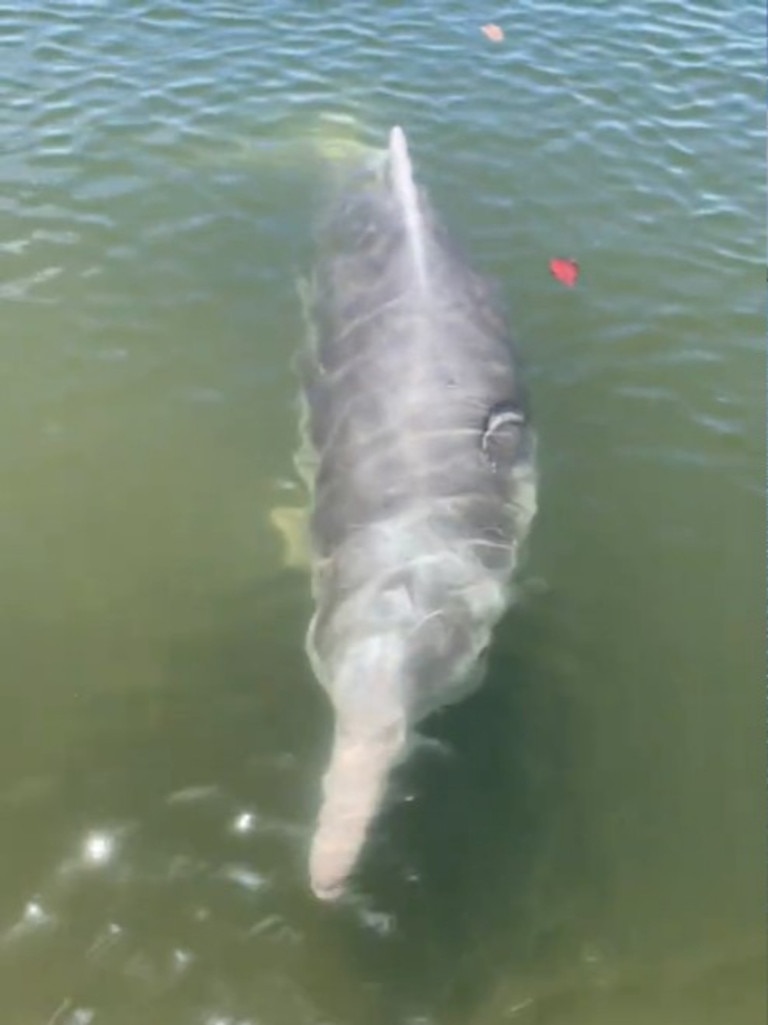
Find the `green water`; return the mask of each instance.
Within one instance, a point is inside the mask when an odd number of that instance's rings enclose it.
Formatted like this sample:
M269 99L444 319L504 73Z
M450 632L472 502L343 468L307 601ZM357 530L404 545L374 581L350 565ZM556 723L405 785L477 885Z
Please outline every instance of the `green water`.
M0 557L2 568L0 723L0 1015L2 1025L748 1025L764 1021L764 209L763 12L756 0L628 0L586 4L527 0L482 12L475 4L149 0L32 0L0 4ZM306 576L287 562L270 514L301 502L291 476L296 417L291 359L303 331L294 280L309 262L311 213L327 174L398 122L408 131L422 180L479 267L500 281L528 367L541 448L540 511L523 580L524 599L499 632L487 688L429 726L449 753L421 756L398 777L391 810L378 826L352 900L334 909L308 896L304 858L331 721L301 649L309 608ZM577 257L582 280L568 291L547 274L551 256ZM506 29L502 45L488 43L478 28L491 19Z

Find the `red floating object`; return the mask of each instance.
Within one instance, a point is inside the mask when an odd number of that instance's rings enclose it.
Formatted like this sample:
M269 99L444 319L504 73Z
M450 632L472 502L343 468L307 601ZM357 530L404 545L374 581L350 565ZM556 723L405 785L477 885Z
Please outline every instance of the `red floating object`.
M549 261L549 268L553 277L567 287L574 287L578 281L579 273L579 264L574 260L554 258Z
M498 43L504 41L504 33L500 26L493 24L488 24L481 27L481 31L491 42Z

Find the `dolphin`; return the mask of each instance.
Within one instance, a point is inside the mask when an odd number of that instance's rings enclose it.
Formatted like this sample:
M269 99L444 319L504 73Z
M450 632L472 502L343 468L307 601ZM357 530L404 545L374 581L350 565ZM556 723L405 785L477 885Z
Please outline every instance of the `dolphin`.
M311 328L302 363L302 444L297 463L310 489L309 544L314 610L305 641L313 672L330 699L334 714L334 736L309 856L310 887L318 899L334 900L343 894L361 855L370 825L383 805L390 771L409 755L419 722L440 707L460 700L480 684L493 629L511 603L513 575L536 509L535 435L514 349L490 288L470 267L442 227L425 192L416 184L404 131L394 127L384 157L349 180L324 219L308 307Z

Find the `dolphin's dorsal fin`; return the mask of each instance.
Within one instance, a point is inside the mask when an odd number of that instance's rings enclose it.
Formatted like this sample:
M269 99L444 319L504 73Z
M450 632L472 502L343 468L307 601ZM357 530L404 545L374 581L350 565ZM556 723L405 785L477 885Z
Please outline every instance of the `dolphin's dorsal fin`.
M425 227L405 134L398 125L391 129L389 140L390 180L393 193L401 209L410 252L412 256L416 278L420 286L425 286L427 281L427 268L425 234Z

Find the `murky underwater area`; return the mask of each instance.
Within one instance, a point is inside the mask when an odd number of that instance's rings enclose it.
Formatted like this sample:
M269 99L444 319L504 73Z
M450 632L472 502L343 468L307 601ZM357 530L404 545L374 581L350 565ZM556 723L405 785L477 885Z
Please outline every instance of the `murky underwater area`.
M764 1021L764 192L763 11L758 3L527 0L482 11L472 3L246 3L239 0L33 0L0 6L0 598L0 1019L3 1025L743 1025ZM351 898L332 908L309 897L304 862L331 719L302 652L310 598L297 534L302 500L291 465L296 436L294 357L304 332L295 283L310 264L312 215L333 174L382 142L391 123L405 126L423 183L478 267L499 281L528 370L540 443L540 511L521 581L522 599L499 631L485 689L428 724L434 744L400 772ZM577 258L582 277L568 290L548 274L551 257ZM506 37L495 45L479 29L497 21Z

